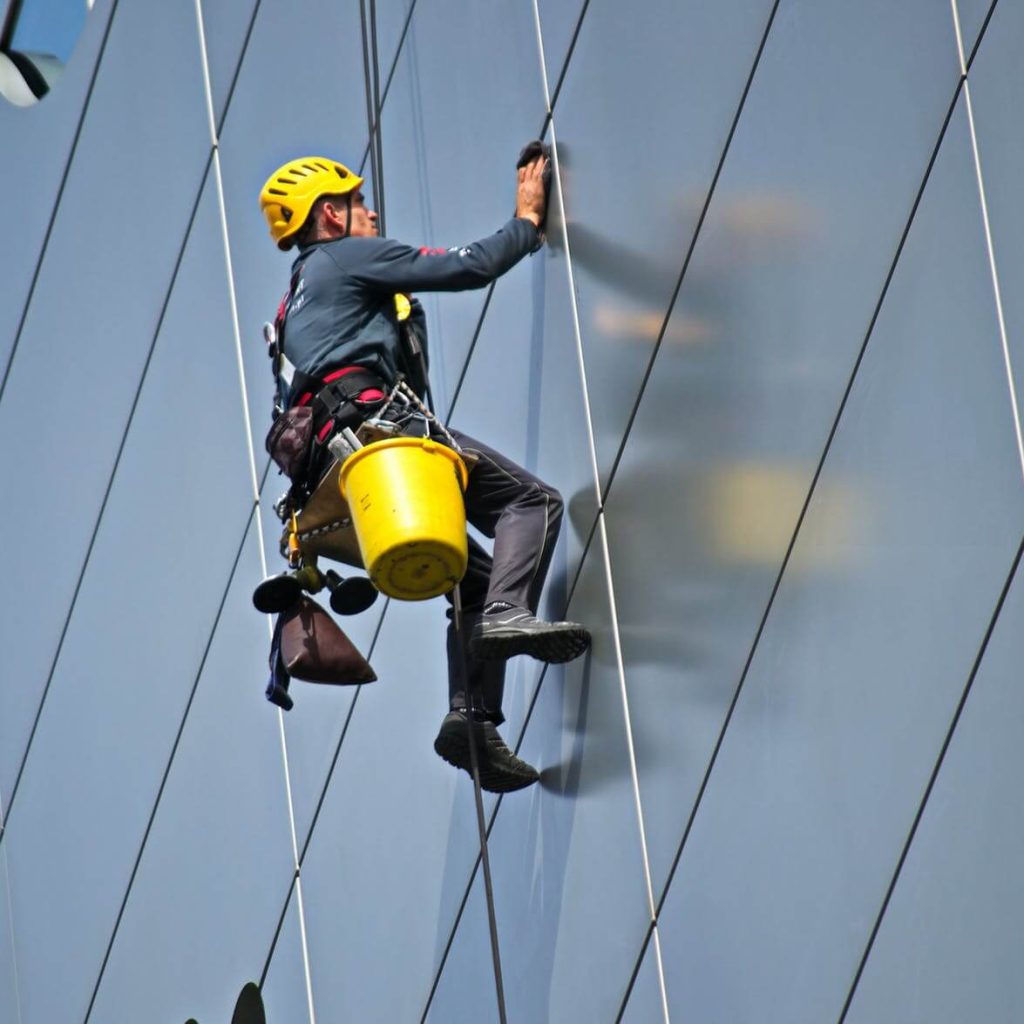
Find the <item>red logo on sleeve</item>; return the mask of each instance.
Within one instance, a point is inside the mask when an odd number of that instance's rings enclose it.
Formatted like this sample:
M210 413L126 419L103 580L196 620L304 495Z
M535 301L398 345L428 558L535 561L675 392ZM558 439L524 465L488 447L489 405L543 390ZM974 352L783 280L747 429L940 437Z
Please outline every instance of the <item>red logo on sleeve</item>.
M428 247L424 246L419 249L420 255L442 255L446 254L447 250L443 248Z

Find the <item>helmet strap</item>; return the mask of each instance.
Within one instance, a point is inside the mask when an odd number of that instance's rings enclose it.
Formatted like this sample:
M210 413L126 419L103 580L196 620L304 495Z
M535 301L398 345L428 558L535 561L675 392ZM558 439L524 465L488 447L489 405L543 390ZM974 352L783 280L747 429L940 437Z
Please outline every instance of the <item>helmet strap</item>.
M350 236L352 212L352 193L348 191L345 195L346 203L346 222L344 232L341 237L344 238Z

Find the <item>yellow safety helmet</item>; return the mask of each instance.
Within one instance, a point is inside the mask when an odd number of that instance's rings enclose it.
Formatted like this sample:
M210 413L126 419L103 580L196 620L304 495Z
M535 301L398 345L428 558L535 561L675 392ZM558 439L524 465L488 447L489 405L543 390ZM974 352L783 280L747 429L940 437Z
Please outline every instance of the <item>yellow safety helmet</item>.
M273 173L264 185L260 194L260 205L269 225L271 235L280 249L286 251L294 245L293 237L303 226L314 204L321 196L347 194L360 188L364 180L342 164L324 157L307 157L288 162Z

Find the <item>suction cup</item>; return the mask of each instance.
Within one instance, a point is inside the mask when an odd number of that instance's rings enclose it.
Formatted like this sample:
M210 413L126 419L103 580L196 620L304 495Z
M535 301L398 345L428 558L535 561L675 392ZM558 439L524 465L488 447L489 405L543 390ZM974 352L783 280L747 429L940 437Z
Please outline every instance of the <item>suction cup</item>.
M345 579L329 569L325 576L327 584L331 591L330 606L338 615L354 615L366 610L375 602L379 593L367 577L353 577Z
M253 593L253 603L258 611L270 614L283 612L296 603L302 594L302 590L299 582L292 573L282 573L266 579L256 587Z

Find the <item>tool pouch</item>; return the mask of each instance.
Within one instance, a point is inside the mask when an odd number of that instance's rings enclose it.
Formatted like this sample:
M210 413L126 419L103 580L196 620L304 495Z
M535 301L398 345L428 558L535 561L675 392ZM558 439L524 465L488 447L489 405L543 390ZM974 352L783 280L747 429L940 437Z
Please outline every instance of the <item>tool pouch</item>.
M283 665L288 674L304 681L342 685L359 684L375 681L377 677L366 660L330 615L319 604L304 595L292 609L280 616L285 620L281 630L280 654Z
M301 483L304 478L308 467L313 427L313 410L307 406L295 406L284 411L277 417L266 436L265 445L267 452L285 475L295 483Z

